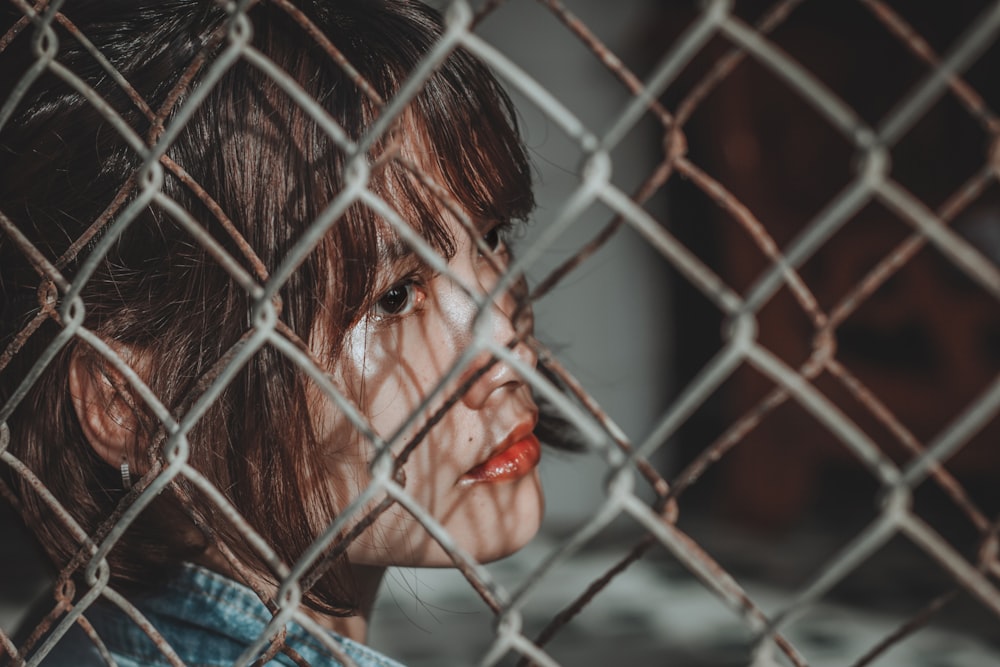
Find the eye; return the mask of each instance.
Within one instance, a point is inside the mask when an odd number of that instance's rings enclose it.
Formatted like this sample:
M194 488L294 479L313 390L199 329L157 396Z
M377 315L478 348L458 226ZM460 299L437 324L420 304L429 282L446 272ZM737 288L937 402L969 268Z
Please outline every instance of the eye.
M392 286L379 298L374 307L374 311L377 316L384 316L394 317L406 315L419 309L426 299L426 291L422 286L412 279L407 279Z
M499 226L495 226L485 233L482 238L485 245L493 252L497 252L503 244L503 238Z
M482 234L482 240L485 245L492 253L497 254L503 252L506 248L506 243L507 233L511 225L509 222L502 222L493 226Z

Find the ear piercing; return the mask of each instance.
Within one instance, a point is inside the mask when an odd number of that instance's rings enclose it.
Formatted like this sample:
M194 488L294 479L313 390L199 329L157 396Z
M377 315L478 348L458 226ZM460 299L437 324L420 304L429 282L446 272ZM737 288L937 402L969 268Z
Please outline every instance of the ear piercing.
M120 467L123 490L128 491L131 489L132 485L129 466L127 460L123 459Z

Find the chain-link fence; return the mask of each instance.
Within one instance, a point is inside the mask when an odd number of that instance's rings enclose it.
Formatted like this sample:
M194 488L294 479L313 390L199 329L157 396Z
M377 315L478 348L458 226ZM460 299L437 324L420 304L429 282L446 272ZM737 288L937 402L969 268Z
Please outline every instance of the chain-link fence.
M74 557L59 564L52 594L46 593L20 628L3 628L0 642L11 664L38 664L75 625L103 647L84 615L95 604L113 605L161 645L166 660L177 663L175 651L112 581L116 561L108 559L127 530L137 531L165 495L187 501L187 520L220 545L204 516L222 516L230 534L244 541L229 564L261 562L278 583L259 591L274 616L243 652L238 664L260 663L285 651L285 624L298 623L346 664L353 664L300 603L380 515L399 512L416 520L462 574L490 618L478 617L490 640L475 650L481 664L581 664L561 656L560 634L600 655L587 641L611 641L572 629L591 607L645 561L698 581L735 622L736 652L712 663L712 650L635 664L889 664L894 651L935 626L964 625L952 655L935 664L961 663L964 640L992 642L999 617L995 446L1000 406L1000 204L996 181L1000 3L778 2L643 3L625 49L616 54L602 38L603 27L556 0L444 4L445 29L390 99L383 100L344 54L344 50L290 0L224 3L221 25L181 71L161 74L168 93L157 88L157 105L76 25L73 2L11 0L15 18L0 36L0 56L19 45L31 59L4 63L0 126L14 122L45 77L60 82L92 109L101 133L115 133L138 167L95 217L77 222L80 238L36 237L43 226L20 210L0 210L0 248L34 271L34 283L15 285L5 272L1 421L4 496L19 510L27 503L46 510L46 532L63 532L74 545ZM377 429L310 343L310 334L288 321L280 294L352 206L370 211L409 246L424 265L449 278L475 302L476 315L463 351L391 433ZM515 244L516 256L485 293L457 271L443 247L415 232L375 173L392 161L433 194L436 205L474 232L467 205L440 186L443 177L396 144L400 118L440 68L460 51L487 65L516 99L520 114L539 117L577 161L561 172L572 185L533 216L531 243ZM558 464L567 469L597 461L601 474L586 516L563 523L513 576L499 578L423 503L404 464L490 368L512 368L540 401L571 426L583 450ZM267 354L280 355L336 407L338 417L362 434L373 450L369 480L317 531L308 547L286 558L237 508L231 489L216 488L192 457L200 422L248 364ZM238 216L174 159L178 140L201 103L238 62L252 69L318 129L312 139L345 156L342 189L270 260L229 221ZM148 207L182 231L242 292L251 317L210 367L200 368L182 399L168 402L126 342L105 337L82 293ZM650 427L633 437L543 341L547 303L600 262L608 245L629 236L667 270L666 281L652 269L661 302L613 294L642 322L640 309L671 314L670 366L653 370L674 386ZM88 349L152 417L150 463L89 533L76 507L47 488L57 483L14 454L16 430L10 427L18 412L38 415L47 405L25 402L71 349ZM549 21L596 65L622 101L607 126L593 127L489 37L490 22L531 11ZM254 8L269 4L356 82L375 110L362 136L351 136L329 112L329 100L312 99L299 74L281 69L255 43ZM903 551L916 591L907 589L886 628L831 663L796 631L797 623L831 600L847 598L858 615L883 605L850 599L852 586L879 590L868 570L888 554ZM522 290L519 281L533 277L522 303L536 305L538 336L520 327L513 340L498 341L489 333L491 302ZM545 586L600 546L611 556L588 580L566 584L542 608L532 604ZM632 607L684 614L685 601L666 577L650 580ZM805 544L779 539L803 527L830 527L834 539ZM191 212L163 189L176 180L201 205ZM59 171L61 136L36 149ZM746 571L748 544L772 564ZM1 145L4 174L18 169L14 152ZM621 177L630 162L649 163L639 178ZM560 73L583 89L593 84L574 70ZM717 529L743 536L734 551ZM891 560L883 585L905 567ZM780 598L754 587L780 583ZM634 338L618 335L612 345L635 347ZM610 652L629 662L629 645Z

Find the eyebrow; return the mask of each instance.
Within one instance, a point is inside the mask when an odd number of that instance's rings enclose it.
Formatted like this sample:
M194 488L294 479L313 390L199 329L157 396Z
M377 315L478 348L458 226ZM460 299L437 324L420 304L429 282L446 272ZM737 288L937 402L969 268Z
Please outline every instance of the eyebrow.
M398 234L391 227L388 234L380 234L378 242L378 262L393 265L410 261L418 262L423 265L427 264L426 260ZM472 219L472 224L477 233L483 233L491 224L489 220ZM442 251L442 249L435 247L433 243L429 243L434 251L438 253L446 262L452 260L452 253ZM463 234L468 234L468 229L461 225Z
M397 264L409 259L416 258L423 262L414 249L406 243L397 235L393 233L392 238L388 239L380 237L378 244L378 258L380 263L393 264Z
M399 236L393 233L391 238L380 238L378 244L378 251L377 260L379 264L378 271L383 272L387 271L398 272L403 266L408 270L422 270L429 267L428 262L412 247ZM443 256L446 262L451 258L445 255L431 245L432 249Z

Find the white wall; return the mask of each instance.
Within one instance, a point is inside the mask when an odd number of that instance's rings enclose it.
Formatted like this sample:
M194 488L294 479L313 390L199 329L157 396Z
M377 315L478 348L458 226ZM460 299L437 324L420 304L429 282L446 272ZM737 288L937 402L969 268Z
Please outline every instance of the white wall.
M538 337L562 352L558 355L633 441L641 441L665 406L670 343L667 317L670 303L665 264L631 229L623 229L604 249L569 276L559 287L535 306ZM628 91L570 31L536 0L509 0L479 25L477 32L530 74L599 137L608 128L630 98ZM523 121L523 131L537 170L538 209L531 231L522 244L529 245L579 183L581 152L537 107L512 90ZM542 467L548 498L548 526L562 528L584 519L602 498L603 464L591 457L579 461L549 456ZM641 29L646 0L570 0L565 4L618 55L627 53L636 32ZM648 121L629 134L622 146L613 153L613 183L631 194L655 166L661 140L655 124ZM600 204L588 210L528 274L535 284L613 218L610 212ZM663 206L654 204L648 209L661 218Z

